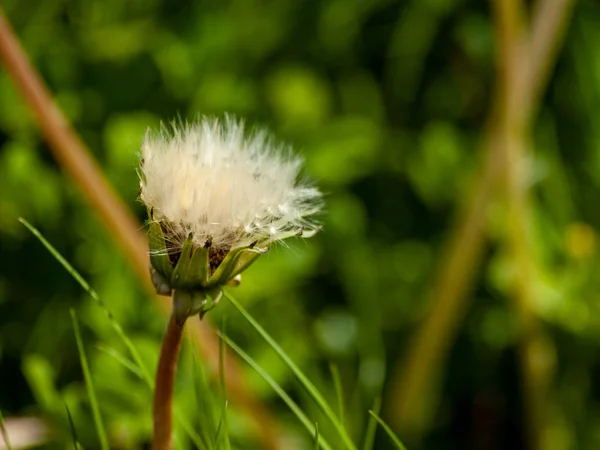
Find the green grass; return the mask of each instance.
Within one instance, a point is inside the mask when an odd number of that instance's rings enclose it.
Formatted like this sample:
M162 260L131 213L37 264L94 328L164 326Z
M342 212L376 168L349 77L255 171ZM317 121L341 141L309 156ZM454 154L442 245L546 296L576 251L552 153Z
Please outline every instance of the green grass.
M182 427L189 436L197 448L220 448L230 450L227 416L227 403L225 379L225 342L260 375L282 399L312 436L316 447L325 450L333 450L329 444L320 433L318 425L310 420L302 410L280 386L257 363L229 338L225 334L223 325L220 334L222 339L220 350L220 384L223 401L220 411L219 421L212 439L208 440L200 436L179 409L175 407L175 416ZM334 365L330 366L336 396L338 413L336 414L325 398L285 352L254 318L246 310L240 303L226 291L225 296L228 300L254 328L286 364L335 428L346 448L350 450L357 449L344 426L344 399L339 369ZM83 288L105 313L113 330L130 353L131 360L115 350L100 346L100 350L108 354L144 381L148 388L153 389L154 382L138 351L97 294L86 281L60 253L42 236L40 232L25 220L19 219ZM108 450L108 441L99 410L97 399L87 361L75 312L71 309L71 314L80 358L94 419L102 450ZM370 411L371 417L367 429L363 450L372 450L377 422L381 425L398 449L407 450L387 425L379 417L376 412ZM79 448L74 431L72 419L68 411L75 447ZM376 402L373 408L377 412L381 404ZM4 427L0 416L0 427Z
M363 445L363 450L373 450L374 443L377 427L377 421L373 415L369 415L369 420L368 422ZM380 411L381 407L381 397L377 397L374 402L372 409L373 412L378 415Z
M103 311L106 315L112 328L129 352L138 370L133 370L133 372L139 375L152 392L154 388L154 381L146 367L138 351L132 341L128 338L123 329L102 301L97 293L93 290L89 284L79 273L52 245L39 231L23 218L18 219L44 246L49 252L63 267L80 285ZM202 442L200 437L193 428L185 416L178 408L175 408L175 417L197 447L202 449ZM122 356L116 357L117 352L111 351L111 355L128 368L132 370L131 364L126 363Z
M387 424L373 411L370 409L369 414L377 421L387 434L396 448L399 450L407 450L400 440Z
M65 407L69 424L72 441L74 449L75 450L79 450L80 447L79 442L77 435L76 429L72 415L69 408L67 404L65 402Z
M341 381L341 377L339 369L335 364L331 363L329 366L333 381L336 394L337 401L338 407L338 412L339 418L342 424L344 423L344 418L345 414L344 409L344 401L342 385Z
M97 293L93 290L89 284L79 273L44 237L39 231L23 218L20 218L19 221L26 226L29 230L45 247L51 254L64 268L80 285L90 296L103 311L106 315L112 328L129 351L135 363L141 371L144 379L150 386L153 386L153 380L150 374L146 368L139 353L130 339L126 335L123 329L114 318L114 317L102 301Z
M213 389L209 386L206 373L199 357L199 350L196 343L192 342L188 347L192 362L194 363L188 365L193 383L193 394L195 398L195 408L197 415L197 420L196 425L199 429L198 434L202 441L202 445L197 448L209 450L219 448L214 446L218 429L217 421L215 417L215 412L217 409Z
M112 357L118 362L140 378L140 379L144 379L144 374L142 370L134 363L130 360L114 349L107 347L103 345L98 345L96 348L102 352Z
M221 417L217 431L216 445L217 447L223 434L225 435L225 450L231 450L231 446L229 440L229 427L227 410L228 406L227 393L227 389L225 373L226 367L225 360L226 352L226 348L224 340L220 338L219 343L219 375L222 399L223 401ZM225 318L223 317L221 322L220 331L221 334L225 334ZM224 433L220 432L223 427Z
M228 439L223 440L223 436L228 437L227 424L227 409L228 403L225 401L217 427L216 433L214 441L213 448L218 449L223 442L228 449L230 446Z
M223 294L229 301L253 327L273 349L292 371L300 382L333 425L347 448L351 450L356 450L356 447L340 420L324 397L307 377L275 341L264 329L246 310L240 303L227 292Z
M296 403L291 398L280 385L275 382L264 370L255 361L227 336L221 335L222 339L243 359L261 376L282 399L290 409L312 436L318 436L318 442L324 450L332 450L331 446L325 440L322 436L318 434L317 427L306 415Z
M315 429L314 444L314 448L315 450L319 450L320 449L320 445L319 438L320 437L319 432L318 423L315 423Z
M110 449L106 432L101 416L96 394L83 343L80 331L77 317L75 312L72 308L70 312L72 320L75 337L81 365L88 395L93 415L94 422L102 450L110 450Z

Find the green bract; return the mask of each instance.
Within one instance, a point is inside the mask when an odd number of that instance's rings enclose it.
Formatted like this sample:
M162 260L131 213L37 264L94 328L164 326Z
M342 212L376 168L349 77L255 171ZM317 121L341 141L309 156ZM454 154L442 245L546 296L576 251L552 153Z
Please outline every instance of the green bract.
M176 258L169 254L164 231L159 223L154 222L150 224L148 232L149 236L151 271L152 281L159 295L173 295L174 311L179 322L183 323L187 317L198 314L202 317L205 313L216 305L222 296L222 287L228 284L234 284L238 275L252 264L259 256L267 251L269 247L262 245L260 247L255 244L231 249L225 254L222 260L217 256L211 267L211 246L199 246L195 243L191 234L187 238Z

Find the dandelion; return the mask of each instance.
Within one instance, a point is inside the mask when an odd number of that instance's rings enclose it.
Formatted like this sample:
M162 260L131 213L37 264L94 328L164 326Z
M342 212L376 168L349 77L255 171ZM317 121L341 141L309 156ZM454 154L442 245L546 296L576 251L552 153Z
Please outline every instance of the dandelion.
M158 293L173 296L173 314L163 342L157 376L154 404L154 450L170 449L171 443L171 410L173 383L183 326L188 317L199 314L200 318L220 300L224 286L239 283L241 273L273 244L294 236L309 237L319 229L312 216L320 210L322 203L321 192L300 176L302 160L293 155L289 147L277 143L263 130L247 133L242 121L227 116L223 122L213 118L201 118L191 124L173 125L172 129L164 129L159 133L148 133L142 145L140 175L140 198L147 207L149 218L148 230L152 281Z
M159 134L148 133L142 145L142 161L140 173L140 198L148 207L151 266L152 278L158 292L170 296L173 290L177 310L182 309L180 320L185 316L205 312L219 300L221 287L230 283L272 244L294 236L309 237L319 229L312 217L321 208L321 193L300 176L302 162L287 146L275 143L267 133L261 130L247 134L242 121L227 117L224 122L211 118L202 118L191 124L173 126L173 130L164 130Z

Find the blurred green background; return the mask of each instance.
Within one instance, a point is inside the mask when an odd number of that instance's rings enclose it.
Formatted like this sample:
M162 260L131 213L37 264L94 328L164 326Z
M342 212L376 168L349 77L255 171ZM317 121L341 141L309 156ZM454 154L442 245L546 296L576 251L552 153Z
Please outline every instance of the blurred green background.
M481 139L495 84L495 41L489 3L477 0L171 1L5 0L1 4L33 63L123 199L143 222L146 213L137 199L137 152L146 129L175 118L228 112L245 117L250 124L266 126L306 157L306 172L326 194L323 231L313 239L274 248L247 272L235 295L330 398L336 401L328 363L339 366L346 402L346 422L357 440L363 435L369 409L378 395L383 397L382 416L393 425L410 449L526 449L526 416L518 366L516 322L506 290L512 267L498 241L505 220L501 207L489 209L490 241L478 266L469 309L444 360L436 367L437 378L424 397L419 432L396 422L394 384L402 371L407 349L427 310L427 295L457 208L470 192L480 159ZM0 71L0 409L6 417L43 417L54 432L46 448L67 448L71 439L64 403L71 411L80 441L87 448L98 448L68 308L77 309L112 448L149 448L151 393L140 380L99 347L123 351L104 314L16 218L23 216L35 225L93 285L153 369L167 318L148 298L131 268L78 190L53 159L30 114L4 69ZM536 271L534 308L548 339L538 362L551 368L544 432L551 449L600 449L600 257L597 244L600 215L600 2L580 0L576 5L566 38L533 128L533 151L526 160L530 176L533 249ZM207 317L216 324L226 315L228 333L285 388L330 437L331 431L291 373L226 301ZM287 449L312 448L311 439L272 390L242 362L248 391L269 407ZM197 382L191 352L185 350L176 389L179 404L197 424L202 418L191 391ZM230 433L235 449L261 448L247 414L231 401ZM393 448L383 433L378 431L375 449Z

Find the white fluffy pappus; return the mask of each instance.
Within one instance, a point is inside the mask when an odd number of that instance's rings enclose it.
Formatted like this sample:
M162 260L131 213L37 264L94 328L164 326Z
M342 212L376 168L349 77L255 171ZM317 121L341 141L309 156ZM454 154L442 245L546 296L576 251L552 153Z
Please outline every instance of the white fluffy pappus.
M202 117L190 124L173 124L171 129L164 129L159 133L147 132L141 149L140 198L152 212L153 220L159 221L169 233L170 249L177 250L191 232L197 245L204 245L209 241L213 247L226 249L250 245L255 242L279 241L294 234L316 230L319 225L309 217L319 211L322 205L322 196L319 190L300 178L302 159L293 155L289 147L275 142L263 129L246 133L243 121L228 116L224 120Z

